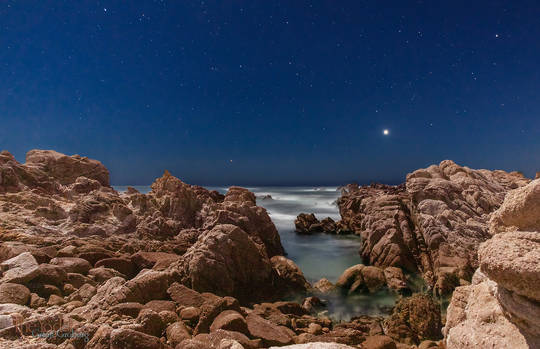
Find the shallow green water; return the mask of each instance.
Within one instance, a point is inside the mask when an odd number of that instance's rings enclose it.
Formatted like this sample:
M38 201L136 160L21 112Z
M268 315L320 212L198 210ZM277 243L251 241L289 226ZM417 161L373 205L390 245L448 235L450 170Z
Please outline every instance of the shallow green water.
M266 208L279 233L288 258L294 261L300 268L309 282L314 283L322 278L326 278L335 283L344 270L351 266L362 263L362 259L358 253L361 242L359 238L353 235L345 236L326 234L300 235L294 232L294 220L299 213L314 213L319 219L330 217L337 221L340 217L337 206L335 202L340 194L336 187L330 187L310 188L306 187L255 187L249 189L256 194L258 205ZM346 296L342 295L326 295L328 316L337 320L349 320L352 316L367 315L382 315L388 313L397 299L396 295L387 291L382 291L376 294ZM140 186L135 188L144 193L151 189L147 186ZM224 187L209 188L223 193L228 189ZM126 190L126 186L117 186L118 191Z

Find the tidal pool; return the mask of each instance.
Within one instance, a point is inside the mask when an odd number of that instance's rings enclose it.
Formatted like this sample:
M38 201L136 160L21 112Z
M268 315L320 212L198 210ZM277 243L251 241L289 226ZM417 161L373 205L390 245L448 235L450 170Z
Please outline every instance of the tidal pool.
M311 235L303 235L295 233L294 220L299 213L314 213L319 220L329 216L337 222L340 218L336 201L340 195L338 188L334 187L251 187L257 198L257 204L265 208L278 230L280 237L288 258L294 261L300 268L309 282L314 283L322 278L326 278L334 284L344 270L351 266L362 263L362 259L359 254L361 241L359 237L352 235L336 235L319 233ZM348 320L352 317L362 315L380 315L387 314L396 301L396 296L388 291L384 290L374 294L360 294L348 296L336 294L326 296L328 316L336 320ZM142 193L146 193L151 190L149 186L133 186ZM208 189L226 193L228 187L208 187ZM115 186L116 191L125 191L128 186Z

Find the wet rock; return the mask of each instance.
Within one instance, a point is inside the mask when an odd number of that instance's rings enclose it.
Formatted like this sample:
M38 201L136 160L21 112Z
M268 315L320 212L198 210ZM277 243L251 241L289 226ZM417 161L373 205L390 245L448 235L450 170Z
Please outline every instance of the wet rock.
M384 269L384 275L388 288L395 291L399 293L405 293L410 291L407 283L407 279L403 273L402 269L395 267L388 267Z
M281 295L295 295L306 292L311 286L306 280L300 268L292 261L283 256L275 256L270 259L273 269L277 275L275 285L275 286L279 291Z
M302 213L297 216L295 222L295 226L296 232L304 234L309 234L323 231L322 227L319 221L313 213L309 214Z
M327 293L331 292L335 290L335 285L331 283L328 279L324 278L322 278L313 285L313 288L317 291L321 293Z
M372 266L365 266L361 272L362 276L365 285L368 289L370 293L374 293L381 289L382 287L386 285L386 281L383 270L379 268Z
M358 283L363 281L362 275L362 271L365 266L360 264L347 268L338 279L335 286L339 288L350 288L353 284Z

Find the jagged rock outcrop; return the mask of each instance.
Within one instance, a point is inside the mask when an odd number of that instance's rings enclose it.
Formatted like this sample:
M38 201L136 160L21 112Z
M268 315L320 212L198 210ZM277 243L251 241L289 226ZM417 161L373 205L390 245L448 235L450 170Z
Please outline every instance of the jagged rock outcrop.
M407 176L406 183L398 186L390 186L377 184L363 187L351 185L343 188L341 197L338 201L343 224L364 238L361 253L364 260L370 264L382 267L397 266L412 272L420 271L429 285L433 286L438 294L449 294L455 287L468 282L478 265L477 252L479 244L491 237L488 227L490 214L499 207L508 191L525 185L530 181L518 172L509 173L502 171L474 170L460 166L447 159L438 165L415 171Z
M76 182L77 178L82 177L97 181L103 186L109 186L109 172L105 166L99 161L77 155L69 156L62 154L52 150L31 150L26 155L26 166L38 168L46 174L63 185L71 184Z
M340 222L335 222L331 217L327 217L319 221L313 213L310 214L302 213L297 216L295 220L295 229L297 233L302 234L324 233L335 234L348 234L352 232L344 228Z
M473 347L482 348L540 348L540 226L537 218L540 211L540 180L537 179L525 186L508 193L502 206L492 215L490 225L492 234L496 234L489 240L483 243L478 250L479 268L474 275L472 285L457 288L454 293L448 310L445 330L446 341L448 349Z

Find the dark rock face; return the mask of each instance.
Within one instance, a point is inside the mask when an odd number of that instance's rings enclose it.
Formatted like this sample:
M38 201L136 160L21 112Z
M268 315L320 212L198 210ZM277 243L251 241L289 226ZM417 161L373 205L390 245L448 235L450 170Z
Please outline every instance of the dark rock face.
M502 171L475 170L459 166L448 160L424 169L418 170L408 175L406 183L398 186L390 186L378 184L362 187L350 185L342 189L342 195L338 202L342 219L341 223L363 238L361 253L365 261L372 265L383 267L393 266L403 268L408 271L420 271L428 284L433 286L439 294L448 294L464 280L470 280L472 273L478 266L477 251L479 244L489 238L488 223L490 214L499 207L508 191L525 185L530 181L517 172L509 173Z
M348 234L351 232L345 228L338 222L336 223L331 217L327 217L319 221L312 212L311 214L302 213L297 216L295 220L295 229L297 233L302 234L324 233L335 234Z

